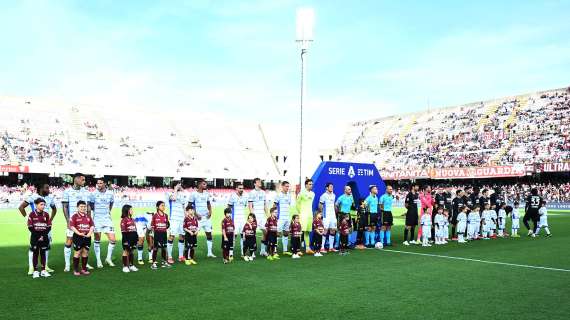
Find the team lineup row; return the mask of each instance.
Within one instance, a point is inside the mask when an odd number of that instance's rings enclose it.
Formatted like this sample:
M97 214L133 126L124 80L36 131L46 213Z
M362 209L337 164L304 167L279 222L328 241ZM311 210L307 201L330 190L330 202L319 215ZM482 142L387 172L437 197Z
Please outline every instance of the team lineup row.
M300 214L290 217L291 197L289 193L289 183L281 182L281 191L276 198L273 207L268 210L260 179L255 179L255 187L246 198L241 184L236 184L236 192L230 198L222 224L222 246L224 264L233 261L233 241L240 233L241 253L244 260L253 261L257 248L256 232L258 227L262 232L260 255L265 256L270 260L279 259L277 252L277 239L281 238L283 253L298 259L302 254L302 249L317 256L321 256L328 241L328 251L336 252L338 247L343 255L348 253L349 235L356 229L356 240L349 241L358 248L391 246L392 207L392 188L388 186L384 195L378 197L378 188L370 185L370 194L356 205L349 186L345 186L344 193L336 199L332 184L327 184L326 189L319 199L318 209L314 217L312 207L314 196L311 179L306 181L305 188L297 197L297 209ZM133 216L131 207L127 205L122 208L121 226L123 251L123 272L136 271L134 264L134 251L138 251L138 264L144 264L143 247L146 238L152 268L157 268L157 251L161 249L162 267L169 267L174 261L172 254L174 239L178 236L178 260L187 264L196 264L194 252L198 230L206 233L207 257L214 257L211 220L212 210L205 181L200 180L196 191L190 195L183 194L181 186L177 185L168 197L170 216L166 215L166 202L158 201L156 212ZM457 232L460 242L480 238L491 238L504 235L506 216L511 213L514 237L518 234L518 211L503 203L491 206L490 201L481 198L482 208L464 200L459 191L453 202L451 214L446 201L429 199L431 192L425 189L421 195L415 185L406 198L406 228L404 232L404 245L420 243L414 240L415 227L420 222L422 227L417 234L424 246L429 246L430 239L437 244L444 244L449 237L448 224L453 224L452 237ZM65 190L62 203L68 223L66 244L64 249L65 271L70 271L72 245L75 250L73 256L74 274L89 274L88 253L91 243L91 236L95 234L94 249L98 267L103 267L100 255L100 245L101 233L106 234L109 240L106 263L113 267L112 254L116 240L110 214L114 197L106 190L104 180L97 180L97 190L91 195L83 188L84 176L76 173L73 188ZM33 211L28 220L28 226L32 232L29 256L29 272L34 277L49 276L50 269L47 265L50 238L49 231L56 210L53 202L49 203L49 186L44 186L20 207L23 214L26 206L31 203ZM543 200L538 199L536 215L532 204L526 211L535 224L536 233L543 226L549 234ZM51 218L45 211L46 204L52 208ZM41 271L35 271L39 259L41 259ZM307 231L311 244L304 242ZM355 216L349 215L354 208L358 211ZM289 250L289 236L291 236L291 247ZM431 214L434 207L437 214ZM79 268L80 257L82 264Z

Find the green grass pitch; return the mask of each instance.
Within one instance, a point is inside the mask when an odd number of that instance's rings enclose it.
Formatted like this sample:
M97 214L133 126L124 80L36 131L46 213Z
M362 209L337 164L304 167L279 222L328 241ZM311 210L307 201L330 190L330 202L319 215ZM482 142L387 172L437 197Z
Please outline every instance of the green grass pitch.
M150 270L148 263L137 273L123 274L119 266L121 248L117 246L114 257L117 267L95 270L90 276L77 278L63 271L64 218L59 213L53 231L54 243L50 256L50 266L57 270L50 279L33 279L27 275L27 248L29 237L24 218L15 210L0 210L0 287L2 319L60 318L117 319L170 319L174 318L201 319L223 318L280 319L287 318L332 319L568 319L570 308L566 300L570 295L570 272L442 258L376 250L353 251L348 257L328 254L321 258L306 256L298 260L286 258L272 262L260 259L249 264L237 259L233 264L223 265L221 259L205 259L205 237L199 239L197 266L188 266L178 263L171 269ZM552 211L548 219L554 237L507 239L472 242L461 246L455 243L444 246L427 248L402 246L402 219L397 218L392 237L397 245L390 249L570 270L570 213ZM213 225L218 229L222 209L216 208ZM220 236L217 232L214 241L215 253L220 256ZM102 256L106 255L106 239L102 245ZM117 224L119 211L112 212ZM91 253L91 265L95 261Z

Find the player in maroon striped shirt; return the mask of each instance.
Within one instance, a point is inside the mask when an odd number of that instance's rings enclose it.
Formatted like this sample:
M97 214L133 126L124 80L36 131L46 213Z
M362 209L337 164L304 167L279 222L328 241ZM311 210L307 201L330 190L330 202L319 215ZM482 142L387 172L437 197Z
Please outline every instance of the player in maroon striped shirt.
M341 255L347 255L348 253L348 239L350 232L350 224L349 219L350 219L348 215L344 215L346 216L343 216L339 227L340 233L340 247L341 249L339 253Z
M233 261L233 254L234 232L234 223L231 216L232 214L232 208L224 208L224 218L221 223L223 242L222 240L223 259L224 265Z
M183 224L183 228L185 232L184 241L185 239L185 265L196 265L197 263L195 260L195 249L197 246L197 236L199 229L199 221L195 213L193 205L189 203L186 208L186 215Z
M254 214L249 214L248 218L242 230L242 236L244 239L244 261L253 261L253 256L256 250L257 245L256 240L256 229L257 227Z
M271 261L280 259L277 253L277 245L278 223L278 219L276 215L276 207L270 208L270 217L266 221L265 227L266 229L266 240L268 248L268 255L267 259Z
M320 252L322 243L322 237L324 233L324 226L322 218L322 212L318 211L313 221L312 228L312 241L311 245L314 249L314 256L317 257L321 257L322 253Z
M301 242L303 233L302 228L300 221L299 215L295 214L292 218L293 218L290 226L291 241L292 253L293 253L292 257L293 259L297 259L301 257L299 254L301 251Z
M73 258L74 272L74 276L88 275L91 273L87 269L87 264L92 235L94 230L94 224L92 218L87 213L87 205L85 201L81 200L77 202L78 212L71 217L69 224L70 230L73 231L72 241L74 250ZM79 267L79 262L81 256L81 270Z
M30 250L33 254L32 261L34 270L32 274L32 278L44 277L52 276L46 270L46 253L50 246L48 233L51 229L51 220L47 212L44 211L45 207L45 200L39 196L34 202L36 210L29 214L27 224L31 233L30 242ZM38 257L41 257L41 272L36 270L38 263Z
M165 212L165 203L162 201L158 201L156 205L157 211L152 218L151 225L154 235L153 258L153 264L151 265L151 269L157 269L157 254L159 247L161 250L162 262L162 267L168 268L172 266L167 262L167 234L170 224L167 214Z
M123 269L122 271L126 273L131 272L135 272L139 270L134 265L134 256L133 252L137 246L138 238L138 234L136 230L136 225L134 220L132 216L133 215L132 206L128 205L124 205L122 208L120 228L121 228L122 238L123 254L122 252Z

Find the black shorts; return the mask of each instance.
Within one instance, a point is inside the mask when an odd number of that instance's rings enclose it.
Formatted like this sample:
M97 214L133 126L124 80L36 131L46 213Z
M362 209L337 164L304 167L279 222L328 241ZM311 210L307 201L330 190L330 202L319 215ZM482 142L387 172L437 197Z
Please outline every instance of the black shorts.
M313 231L312 234L312 238L311 245L313 249L317 250L321 248L322 244L322 235L319 234L315 231Z
M190 234L186 232L185 235L184 239L186 248L196 248L197 246L197 235L190 235Z
M137 232L123 232L122 235L122 244L123 250L132 250L136 248L138 240L138 236Z
M257 250L257 244L256 237L252 235L253 236L246 236L245 238L244 245L244 249L247 249L251 251L249 252L253 252Z
M291 239L291 249L293 253L296 253L300 251L301 247L301 237L296 237L292 236Z
M166 248L167 244L167 232L163 232L155 231L154 234L154 248Z
M270 246L276 246L277 244L277 232L272 231L268 231L266 237L267 245Z
M222 240L221 248L224 249L229 250L233 250L234 244L234 234L227 234L227 236L228 240Z
M74 233L73 237L72 238L73 247L75 251L78 251L82 249L85 249L89 250L89 249L91 245L91 237L86 237L80 236Z
M379 217L378 213L370 213L369 216L369 222L368 226L371 227L376 227L378 223L378 219Z
M369 224L369 218L368 214L360 214L358 220L358 226L359 230L364 230Z
M49 250L50 248L50 243L48 234L46 233L43 234L35 232L31 234L30 241L30 250L35 251L38 249L45 250Z
M392 226L393 224L393 215L391 211L382 211L382 224L388 226Z
M405 217L405 225L410 226L417 226L418 224L418 215L417 211L412 211L408 210Z

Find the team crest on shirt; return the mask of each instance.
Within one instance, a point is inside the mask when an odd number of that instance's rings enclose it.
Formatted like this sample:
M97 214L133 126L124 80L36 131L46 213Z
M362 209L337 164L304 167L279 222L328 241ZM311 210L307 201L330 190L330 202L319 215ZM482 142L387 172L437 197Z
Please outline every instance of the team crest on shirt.
M353 165L349 166L348 175L351 179L355 176L355 172L353 166L351 166Z

